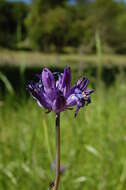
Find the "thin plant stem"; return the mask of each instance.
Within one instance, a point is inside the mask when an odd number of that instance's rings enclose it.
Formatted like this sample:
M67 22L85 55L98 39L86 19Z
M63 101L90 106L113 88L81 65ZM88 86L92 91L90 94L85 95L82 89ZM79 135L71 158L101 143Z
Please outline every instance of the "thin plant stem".
M47 120L43 119L43 124L44 132L45 140L45 144L47 148L48 154L50 161L51 163L53 159L52 159L51 146L50 148L49 137L48 130L46 121Z
M97 78L98 86L101 87L101 83L102 73L102 52L101 43L101 39L98 31L97 30L95 35L96 43L96 52L98 61L97 68Z
M56 178L54 183L54 187L53 190L58 190L60 177L60 114L56 114Z

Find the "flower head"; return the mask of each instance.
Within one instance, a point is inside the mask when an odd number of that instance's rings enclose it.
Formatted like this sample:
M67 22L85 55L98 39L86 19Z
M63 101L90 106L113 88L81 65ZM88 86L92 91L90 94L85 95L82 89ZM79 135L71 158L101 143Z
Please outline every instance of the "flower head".
M61 165L60 168L60 172L61 174L65 172L66 168L65 166ZM51 165L51 169L56 169L56 159Z
M37 102L40 107L44 107L49 111L47 112L54 111L55 113L59 113L68 109L76 105L76 107L75 116L76 116L80 108L83 107L91 102L90 95L90 94L94 92L94 90L88 90L87 88L89 81L88 79L84 77L77 81L75 85L74 84L72 88L70 87L71 79L71 71L70 67L68 67L64 69L64 73L52 73L49 69L45 68L43 70L41 74L36 76L39 78L39 82L35 83L36 82L30 82L27 86L27 88L30 93Z

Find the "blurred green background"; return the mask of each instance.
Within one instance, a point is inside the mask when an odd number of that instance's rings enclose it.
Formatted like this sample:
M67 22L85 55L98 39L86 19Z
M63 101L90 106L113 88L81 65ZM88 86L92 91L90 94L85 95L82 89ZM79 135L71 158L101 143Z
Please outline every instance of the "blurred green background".
M76 119L74 117L74 111L68 111L61 114L61 162L66 168L65 172L61 175L60 190L126 190L126 84L126 2L122 0L57 0L12 1L0 0L0 190L46 190L55 177L55 171L50 168L51 164L55 159L55 117L54 113L46 114L44 110L39 108L35 101L32 99L26 91L26 85L28 81L34 79L35 73L40 73L43 67L48 67L53 71L62 71L67 64L72 68L72 84L80 77L84 75L89 78L90 82L89 88L95 89L95 93L92 96L92 103L87 107L81 109Z

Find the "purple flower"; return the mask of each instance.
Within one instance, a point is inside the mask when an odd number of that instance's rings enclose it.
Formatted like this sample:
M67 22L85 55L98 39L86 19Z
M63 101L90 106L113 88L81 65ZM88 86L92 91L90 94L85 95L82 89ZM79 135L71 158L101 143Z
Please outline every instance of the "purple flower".
M66 168L65 166L61 165L60 168L60 172L61 174L65 172ZM56 167L56 159L51 165L51 169L55 169Z
M89 81L88 79L84 77L77 81L77 82L72 88L70 87L71 79L71 71L70 67L68 67L64 69L64 73L52 73L49 69L45 68L43 70L41 74L36 76L39 78L39 82L35 83L36 82L30 82L27 86L28 91L29 91L40 107L42 107L46 108L49 112L53 110L55 113L59 113L66 110L71 108L76 105L75 117L81 107L84 107L84 105L88 105L91 101L90 96L90 94L94 92L94 90L88 90L87 88Z

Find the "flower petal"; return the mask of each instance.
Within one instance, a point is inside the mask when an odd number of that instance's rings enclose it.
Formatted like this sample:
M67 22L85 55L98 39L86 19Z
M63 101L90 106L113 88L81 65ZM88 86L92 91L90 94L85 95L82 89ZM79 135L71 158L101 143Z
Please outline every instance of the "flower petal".
M56 82L56 87L60 90L62 86L62 83L63 73L58 73L57 78L58 76L58 80ZM54 74L54 76L55 76L55 75Z
M78 112L81 107L84 107L85 103L85 102L84 98L80 98L82 99L78 98L77 103L75 114L75 118L77 116Z
M81 79L77 81L77 85L79 89L83 91L86 90L87 87L89 83L89 80L85 77L81 78Z
M85 93L87 96L94 92L94 90L92 89L88 90L86 90Z
M28 90L35 100L37 100L38 105L41 107L43 106L44 107L47 109L51 109L51 106L45 97L42 91L41 85L39 83L35 83L35 84L32 82L30 82L27 86L27 90Z
M64 96L67 97L68 96L70 92L70 88L71 76L71 71L70 67L68 67L64 69L64 73L63 74L59 80L58 83L58 87L60 91L62 91Z
M66 104L67 107L70 107L76 105L77 100L77 96L76 98L75 94L71 94L67 99Z
M85 90L86 90L87 87L89 83L89 80L86 78L84 77L80 79L76 82L77 83L73 85L70 91L70 94L76 93L74 92L79 89L81 92Z
M85 102L85 100L82 94L81 94L79 89L78 88L78 93L73 94L69 96L67 100L67 104L66 104L68 108L72 106L76 105L75 117L76 117L78 112L80 108L84 106ZM76 90L77 92L77 89Z
M54 77L52 73L49 69L45 68L44 70L43 68L42 75L42 81L44 88L44 90L48 97L52 100L54 100L56 93L56 85Z
M52 110L53 109L55 113L58 113L64 110L66 102L65 104L65 98L62 96L58 95L53 102L52 106Z

